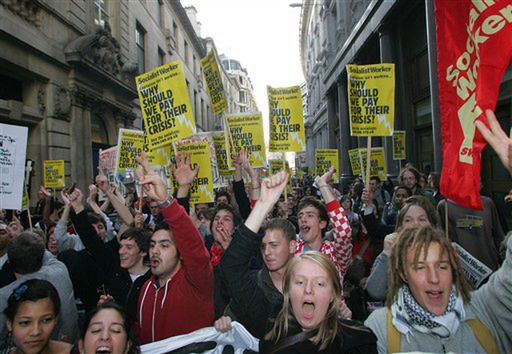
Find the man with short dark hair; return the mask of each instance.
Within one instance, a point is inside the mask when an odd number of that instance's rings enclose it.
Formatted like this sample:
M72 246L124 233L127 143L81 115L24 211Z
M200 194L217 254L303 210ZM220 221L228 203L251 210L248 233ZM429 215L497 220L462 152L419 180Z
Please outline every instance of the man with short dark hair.
M7 301L13 290L25 281L34 278L46 280L53 284L59 294L61 305L61 309L57 325L53 333L52 338L58 340L74 343L78 336L78 315L75 303L73 288L66 266L45 250L45 245L43 241L37 234L30 232L23 232L11 240L7 248L7 252L8 258L17 279L8 285L0 289L0 333L6 334L5 321L3 311L7 306Z
M288 175L284 172L280 172L275 175L263 181L260 196L247 220L237 228L230 246L226 251L221 262L221 268L232 297L230 307L231 315L240 322L256 337L262 338L266 332L267 321L270 316L276 314L283 304L282 290L284 273L289 260L294 257L295 241L295 230L291 223L283 219L273 219L264 226L264 235L258 233L267 215L275 205L287 184ZM259 248L265 265L261 270L251 270L251 259L258 255ZM216 321L216 328L220 330L227 330L230 321L226 316Z
M149 252L152 276L142 287L138 302L137 321L135 328L139 343L144 344L189 332L212 325L214 319L213 292L213 272L208 252L205 247L202 237L190 218L173 197L168 195L166 183L154 172L143 154L142 158L136 157L137 161L143 165L144 173L137 171L138 177L146 194L153 200L157 202L167 225L168 229L158 227L151 237Z
M101 290L105 296L109 295L119 304L126 307L128 313L135 319L138 290L150 276L149 268L143 265L143 260L148 251L149 234L145 231L140 229L127 229L119 239L115 238L105 244L97 232L102 232L100 221L96 224L90 222L102 218L95 218L86 212L82 202L84 194L76 187L72 194L64 196L68 200L75 212L72 218L75 228L92 260L89 265L98 267L102 272L97 275Z
M215 197L215 203L216 205L223 204L227 204L229 205L231 201L231 197L229 193L226 191L218 191Z
M344 210L336 199L329 183L332 179L334 168L332 168L319 178L317 182L318 188L322 196L324 203L312 197L304 197L299 204L298 211L298 216L300 233L296 245L296 254L312 250L318 251L326 255L335 265L342 282L351 260L352 256L351 227ZM332 224L333 236L334 240L330 241L322 239L329 222L329 220Z

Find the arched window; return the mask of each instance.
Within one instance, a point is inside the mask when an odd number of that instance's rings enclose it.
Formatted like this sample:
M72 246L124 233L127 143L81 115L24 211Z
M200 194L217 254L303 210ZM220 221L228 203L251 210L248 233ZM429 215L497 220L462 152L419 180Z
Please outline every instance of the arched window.
M93 143L104 144L109 145L108 132L104 123L101 117L95 114L92 114L91 123L91 138Z

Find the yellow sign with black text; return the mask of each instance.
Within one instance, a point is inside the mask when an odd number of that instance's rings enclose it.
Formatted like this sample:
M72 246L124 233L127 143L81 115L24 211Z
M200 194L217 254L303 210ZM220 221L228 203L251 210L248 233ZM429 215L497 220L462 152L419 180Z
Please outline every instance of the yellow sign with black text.
M406 138L405 131L394 131L392 139L393 143L393 159L396 160L401 160L406 159Z
M208 91L212 104L213 109L215 114L221 114L227 107L227 102L221 76L215 54L213 48L200 62L203 69L203 73L205 78L206 84Z
M349 157L353 175L355 176L357 175L362 176L361 166L359 156L359 148L354 149L348 150Z
M339 173L339 155L337 149L315 149L315 157L316 175L321 176L327 172L333 165L334 167L333 181L336 183L340 180L338 179Z
M228 163L228 155L226 147L226 141L224 132L216 132L213 136L213 138L215 149L217 164L217 168L220 176L231 176L234 174L234 170L230 170Z
M232 157L237 155L244 147L249 151L249 155L251 166L254 168L264 167L266 164L266 159L262 117L261 113L248 113L250 114L230 115L225 115L226 121L229 127L230 137L226 126L226 145L229 147L228 152L227 161L230 168L234 168ZM231 146L231 141L232 141L235 147Z
M370 177L377 176L383 181L387 179L387 170L384 149L383 147L376 147L371 149L370 162ZM359 156L363 179L365 178L364 175L366 172L367 148L360 148L359 151Z
M139 167L138 163L135 161L135 157L141 155L144 149L144 132L137 130L133 130L121 128L119 131L118 142L118 150L116 166L116 176L120 174L124 174L127 169L134 171Z
M64 160L44 160L44 188L60 188L65 187L65 173Z
M348 95L351 136L392 136L394 128L395 75L395 69L394 64L375 64L362 66L356 65L347 65L348 81Z
M179 60L168 63L135 78L144 122L144 128L149 140L149 145L152 149L159 147L164 146L192 135L196 133L196 128L194 116L183 71L183 64Z
M267 86L269 105L270 135L270 144L269 151L274 152L301 152L306 150L303 113L302 100L302 96L300 86L295 86L283 88L274 88Z
M205 203L209 203L214 201L213 180L210 149L210 144L206 141L202 141L200 142L192 142L181 144L177 144L176 149L178 154L184 153L185 154L190 154L190 164L192 169L199 165L199 171L197 176L194 180L190 189L190 204Z

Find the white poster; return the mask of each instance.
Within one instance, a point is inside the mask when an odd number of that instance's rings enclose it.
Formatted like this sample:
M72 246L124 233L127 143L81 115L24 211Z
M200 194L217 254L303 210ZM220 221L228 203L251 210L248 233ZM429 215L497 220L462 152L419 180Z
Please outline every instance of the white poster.
M476 288L478 288L484 280L492 274L492 270L473 256L461 246L454 242L452 242L452 245L459 255L459 259L463 272L472 285Z
M25 165L27 144L28 128L26 127L4 124L0 123L0 209L17 210L22 209L23 185L25 173L24 169Z

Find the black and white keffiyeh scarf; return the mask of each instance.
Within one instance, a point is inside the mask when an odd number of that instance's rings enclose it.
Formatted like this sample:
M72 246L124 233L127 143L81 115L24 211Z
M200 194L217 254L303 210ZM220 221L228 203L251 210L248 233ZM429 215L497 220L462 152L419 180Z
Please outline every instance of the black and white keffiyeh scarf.
M457 292L455 286L452 287L447 308L444 314L440 316L436 316L424 309L415 299L411 293L408 286L403 286L398 292L397 300L391 305L392 321L398 331L404 334L409 334L413 328L423 333L434 334L443 338L449 337L456 332L460 323L465 317L465 313L462 298Z

